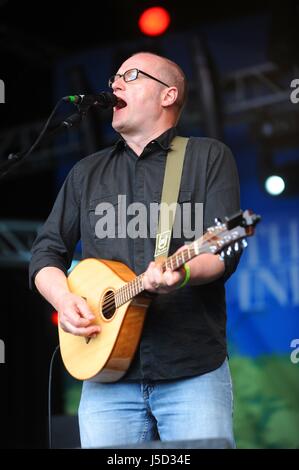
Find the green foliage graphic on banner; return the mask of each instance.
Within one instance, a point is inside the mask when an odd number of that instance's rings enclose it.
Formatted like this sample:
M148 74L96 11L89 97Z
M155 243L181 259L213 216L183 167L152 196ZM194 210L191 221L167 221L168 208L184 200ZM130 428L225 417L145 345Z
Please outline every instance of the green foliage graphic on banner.
M299 448L299 364L292 363L289 356L280 356L270 355L253 359L249 357L233 356L230 360L230 364L234 387L234 420L237 448Z

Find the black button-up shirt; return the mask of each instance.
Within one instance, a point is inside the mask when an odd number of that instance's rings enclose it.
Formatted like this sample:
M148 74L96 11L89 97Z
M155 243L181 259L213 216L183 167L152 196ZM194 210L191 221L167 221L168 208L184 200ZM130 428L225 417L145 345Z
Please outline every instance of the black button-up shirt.
M98 258L111 259L123 262L138 274L143 273L154 257L155 239L150 233L140 235L140 227L135 227L140 236L130 237L126 235L141 207L149 209L151 203L160 203L167 152L172 159L170 147L171 141L176 134L176 128L171 128L146 146L139 158L122 138L112 147L98 152L79 161L69 173L47 220L33 245L30 272L31 287L37 271L47 266L57 267L67 274L77 242L81 239L83 258ZM140 344L128 373L123 380L159 380L191 376L204 373L219 367L227 355L226 338L226 311L224 282L237 267L238 255L225 260L225 275L213 283L200 286L187 286L168 294L157 295L149 307ZM190 202L192 223L200 211L195 208L195 203L202 203L203 213L203 230L212 225L216 216L222 218L239 210L239 186L237 170L231 151L221 142L208 138L191 137L187 146L178 201L180 205ZM169 255L182 245L193 238L187 239L183 229L181 235L172 238ZM147 220L146 225L150 225L150 210L144 216ZM131 203L138 203L129 210L125 211ZM98 209L105 207L100 204L105 202L107 211Z

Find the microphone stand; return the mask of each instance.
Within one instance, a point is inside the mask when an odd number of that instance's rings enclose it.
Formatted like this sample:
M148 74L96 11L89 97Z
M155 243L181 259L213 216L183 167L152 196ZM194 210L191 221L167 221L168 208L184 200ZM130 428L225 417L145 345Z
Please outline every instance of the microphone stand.
M17 153L9 153L7 160L0 164L0 179L4 177L11 169L15 167L22 162L25 158L29 156L33 151L37 147L44 137L48 138L53 136L59 133L65 129L78 126L81 123L82 119L86 114L89 108L85 106L81 109L78 105L79 112L73 114L65 119L56 126L52 128L47 131L48 127L53 116L58 106L62 100L61 98L57 103L47 121L44 127L36 140L28 150Z

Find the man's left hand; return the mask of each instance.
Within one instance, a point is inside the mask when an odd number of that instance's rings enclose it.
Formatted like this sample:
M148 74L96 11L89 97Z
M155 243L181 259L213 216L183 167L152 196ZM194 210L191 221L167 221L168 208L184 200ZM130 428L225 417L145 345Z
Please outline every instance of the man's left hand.
M144 289L152 293L163 294L169 293L176 289L181 285L185 278L185 270L182 266L179 270L173 271L169 268L163 272L161 267L161 263L157 262L151 262L148 267L143 276L143 283ZM184 248L182 246L178 252Z

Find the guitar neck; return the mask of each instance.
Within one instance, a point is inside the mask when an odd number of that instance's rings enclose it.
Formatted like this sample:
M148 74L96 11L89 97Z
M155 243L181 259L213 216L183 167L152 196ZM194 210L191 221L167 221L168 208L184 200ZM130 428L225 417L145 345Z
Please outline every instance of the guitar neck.
M206 247L200 246L205 242L213 237L213 234L205 234L204 236L190 244L185 248L178 253L172 255L165 260L161 265L162 272L166 272L166 269L170 269L173 271L178 270L182 265L196 256L202 253L209 252ZM133 280L129 282L116 291L115 296L115 300L117 308L122 305L136 296L145 290L143 286L143 279L144 273L142 273Z
M229 218L226 218L226 222L222 224L219 219L215 226L209 227L204 235L187 246L179 252L174 254L160 264L163 273L168 269L174 271L178 269L184 264L196 256L205 253L210 253L215 254L220 252L223 260L224 254L223 248L228 247L227 256L232 251L238 251L239 247L238 240L242 240L244 247L247 244L245 238L254 234L254 227L260 221L261 217L250 210L243 211L238 211ZM145 290L143 286L143 277L145 273L142 273L133 280L129 282L116 291L115 296L115 306L119 307ZM234 248L230 246L234 242Z

